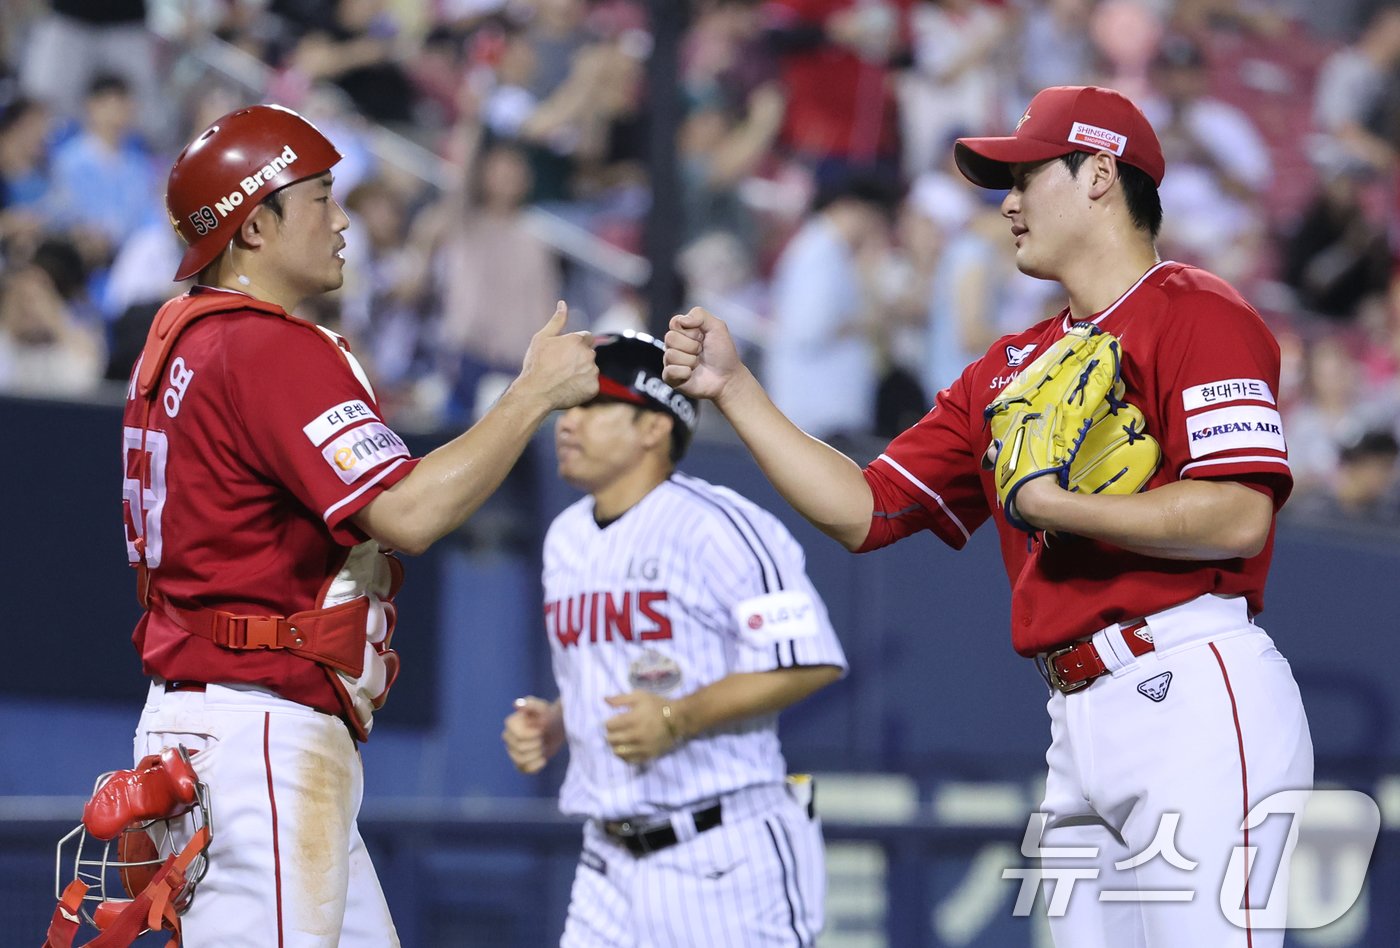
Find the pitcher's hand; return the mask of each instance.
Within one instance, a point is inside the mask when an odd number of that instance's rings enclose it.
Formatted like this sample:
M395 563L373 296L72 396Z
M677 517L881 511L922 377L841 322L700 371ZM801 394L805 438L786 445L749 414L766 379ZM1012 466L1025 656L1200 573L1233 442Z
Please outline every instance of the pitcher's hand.
M736 347L725 323L702 308L694 307L686 314L673 316L666 334L663 377L668 384L693 397L719 401L733 383L748 372L740 359Z

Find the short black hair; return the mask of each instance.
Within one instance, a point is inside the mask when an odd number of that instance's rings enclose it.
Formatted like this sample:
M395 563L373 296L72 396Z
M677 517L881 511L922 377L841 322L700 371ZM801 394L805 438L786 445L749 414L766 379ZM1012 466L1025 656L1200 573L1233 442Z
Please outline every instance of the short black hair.
M131 95L131 87L129 82L119 74L111 72L103 72L94 76L89 83L87 89L87 98L90 99L109 94L126 95Z
M267 206L280 220L284 218L283 193L283 189L278 189L269 194L262 202L260 206Z
M1133 222L1140 228L1148 231L1153 240L1157 238L1161 228L1163 213L1157 185L1146 171L1120 161L1118 166L1126 204ZM1083 163L1090 157L1090 153L1082 151L1073 151L1059 158L1075 177Z
M1339 446L1339 458L1345 463L1352 463L1366 459L1394 459L1400 455L1400 443L1397 439L1395 433L1387 429L1371 429L1351 438Z
M47 274L53 282L54 287L64 301L71 302L84 293L90 273L89 269L76 245L69 238L61 236L48 236L40 243L33 253L32 264Z
M892 218L903 197L902 188L898 183L876 173L860 171L836 176L820 185L813 200L812 211L817 213L842 200L848 200L863 203L876 209L887 218Z
M1202 69L1207 65L1206 56L1200 44L1190 37L1182 34L1171 34L1161 40L1154 62L1155 69Z
M44 107L42 103L35 99L24 95L17 95L0 106L0 135L7 133L29 114L41 111Z
M672 424L670 439L669 458L673 466L679 463L686 453L693 436L675 416L667 412L647 406L634 406L634 418L640 418L643 413L652 413L661 415L670 419Z

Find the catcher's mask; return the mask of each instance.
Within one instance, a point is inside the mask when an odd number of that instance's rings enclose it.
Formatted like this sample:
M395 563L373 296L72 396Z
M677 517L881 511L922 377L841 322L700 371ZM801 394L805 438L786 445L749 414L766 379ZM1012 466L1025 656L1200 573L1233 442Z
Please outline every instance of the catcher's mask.
M87 946L126 946L146 931L173 931L172 946L179 943L179 918L189 907L207 868L207 851L212 835L208 786L198 779L191 760L194 753L179 745L141 759L133 769L104 773L97 778L92 796L84 808L83 821L57 843L55 894L59 901L44 948L69 948L83 921L102 932ZM176 826L191 838L181 849L176 842Z

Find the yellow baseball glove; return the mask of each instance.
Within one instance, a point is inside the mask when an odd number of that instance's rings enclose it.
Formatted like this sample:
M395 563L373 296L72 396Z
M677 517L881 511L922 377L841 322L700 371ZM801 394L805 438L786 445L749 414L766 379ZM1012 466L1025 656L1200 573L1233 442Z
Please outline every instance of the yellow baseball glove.
M1036 528L1017 515L1015 497L1021 486L1033 478L1053 474L1062 488L1076 492L1126 494L1141 490L1160 464L1160 446L1145 431L1144 417L1138 409L1124 401L1124 385L1121 378L1121 348L1117 338L1089 323L1077 324L1039 356L984 411L997 453L993 463L995 490L1009 524L1033 534Z

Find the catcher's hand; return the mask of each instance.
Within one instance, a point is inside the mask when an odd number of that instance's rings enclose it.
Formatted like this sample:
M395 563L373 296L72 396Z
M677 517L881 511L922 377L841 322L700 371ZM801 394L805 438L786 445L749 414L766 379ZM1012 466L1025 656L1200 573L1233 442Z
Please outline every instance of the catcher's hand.
M1139 491L1156 469L1161 454L1157 443L1145 434L1142 412L1123 401L1120 345L1116 337L1090 324L1077 324L1036 359L983 413L991 429L994 451L994 487L1009 524L1031 533L1037 529L1018 515L1015 504L1016 493L1029 479L1054 474L1060 487L1078 492L1123 494Z

